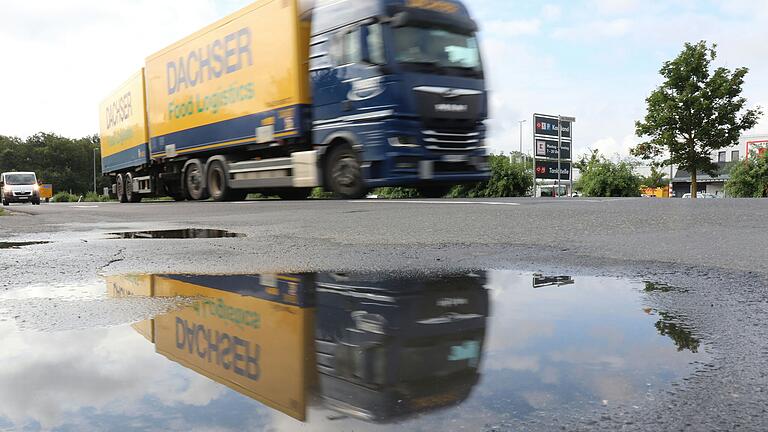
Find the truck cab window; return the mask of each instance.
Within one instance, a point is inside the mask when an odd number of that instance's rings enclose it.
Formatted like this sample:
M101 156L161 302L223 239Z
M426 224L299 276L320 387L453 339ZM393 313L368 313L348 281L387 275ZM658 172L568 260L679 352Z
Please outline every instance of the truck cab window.
M367 46L371 63L379 65L386 64L386 59L382 29L381 24L377 23L368 26L367 30Z
M362 61L362 49L361 44L360 29L358 28L343 35L343 64L347 64L358 63Z

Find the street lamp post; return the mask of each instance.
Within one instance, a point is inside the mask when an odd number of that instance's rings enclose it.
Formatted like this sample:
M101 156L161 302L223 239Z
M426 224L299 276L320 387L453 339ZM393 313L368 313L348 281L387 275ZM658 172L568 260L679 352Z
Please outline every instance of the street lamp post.
M96 175L97 177L96 170L96 154L98 150L99 149L95 148L93 150L93 189L94 193L97 193L97 182Z
M517 122L519 123L520 138L520 153L522 156L523 152L523 128L522 130L523 124L527 122L527 120L521 120Z

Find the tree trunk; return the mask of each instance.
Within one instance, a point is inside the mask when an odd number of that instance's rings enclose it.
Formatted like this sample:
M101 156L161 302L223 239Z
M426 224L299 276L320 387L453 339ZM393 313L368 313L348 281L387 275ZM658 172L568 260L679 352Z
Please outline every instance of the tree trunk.
M698 188L697 181L697 171L694 167L691 172L691 199L697 199Z

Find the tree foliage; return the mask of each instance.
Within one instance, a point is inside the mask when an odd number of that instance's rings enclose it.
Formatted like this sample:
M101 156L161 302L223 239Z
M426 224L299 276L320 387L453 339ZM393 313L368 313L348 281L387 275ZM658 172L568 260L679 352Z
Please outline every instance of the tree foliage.
M711 162L712 151L737 144L741 133L755 126L761 114L760 109L745 109L747 101L741 94L745 78L748 72L748 68L738 68L733 71L723 67L713 69L712 62L717 58L716 45L710 46L704 41L694 44L686 43L684 49L676 59L664 63L660 73L665 80L647 99L647 113L644 120L636 122L636 134L649 139L632 150L633 155L647 159L655 159L667 154L665 165L674 164L692 174L692 196L696 198L696 178L698 172L705 172L712 175L716 175L716 165Z
M490 180L473 185L462 185L454 187L451 191L448 196L454 198L486 198L509 197L518 197L525 196L532 190L533 184L533 176L532 167L525 162L519 161L511 161L509 156L503 155L489 155L489 161L492 175Z
M648 177L643 177L641 181L641 185L646 187L653 188L661 188L669 185L669 180L665 178L667 174L652 164L650 173Z
M761 198L768 197L768 154L760 155L754 153L747 160L737 163L733 166L730 172L730 177L725 186L726 192L730 197L739 198Z
M0 136L0 172L15 171L34 171L42 182L52 184L55 191L70 191L76 194L84 194L93 189L94 150L99 148L99 136L90 136L77 139L71 139L48 133L39 133L24 140L14 137ZM97 190L109 185L108 179L102 177L101 170L100 155L96 152L96 166Z
M579 161L573 165L581 171L581 176L575 185L576 189L582 192L585 196L594 197L636 197L640 195L641 177L635 174L631 163L624 161L614 163L603 156L597 150L593 150L589 155L583 155Z

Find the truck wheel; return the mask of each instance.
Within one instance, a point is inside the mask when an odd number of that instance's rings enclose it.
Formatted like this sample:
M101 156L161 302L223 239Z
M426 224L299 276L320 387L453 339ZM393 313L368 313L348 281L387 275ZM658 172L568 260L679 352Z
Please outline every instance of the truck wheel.
M9 202L3 199L2 201L2 205L5 206L9 206Z
M125 187L125 183L124 178L122 174L118 174L116 178L116 190L117 200L121 203L126 203L127 201Z
M313 188L291 188L287 189L279 189L274 193L283 200L290 200L294 201L301 200L306 200L312 193Z
M137 203L141 201L142 197L133 191L133 177L131 173L127 173L125 179L125 191L126 201L132 203Z
M443 198L451 191L452 187L451 185L436 185L434 186L430 186L418 187L416 188L418 192L421 197L426 198Z
M333 149L328 157L326 165L326 183L328 187L337 197L347 199L358 199L366 196L367 190L362 173L361 164L354 150L348 146L341 146Z
M207 188L205 187L204 166L201 160L197 159L190 161L184 173L184 182L186 193L189 199L194 200L205 200L209 198L209 194Z
M245 199L247 195L247 191L232 189L229 184L228 176L222 161L216 160L208 165L207 176L207 184L210 195L214 200L219 202L230 201L240 201Z

